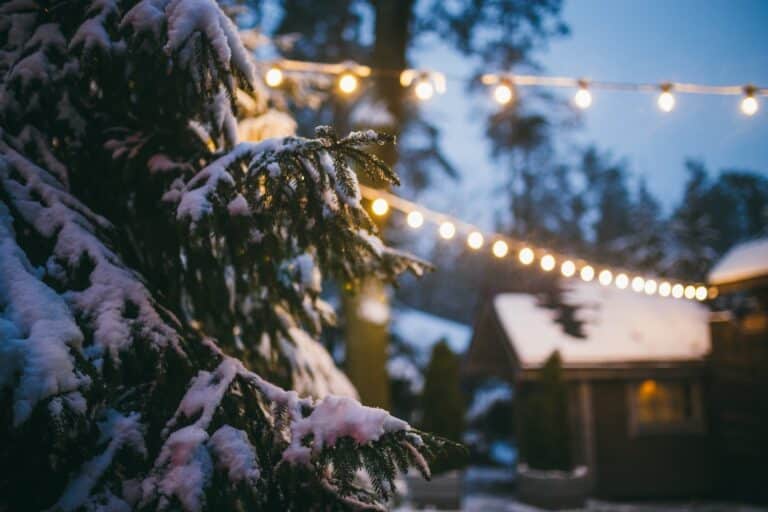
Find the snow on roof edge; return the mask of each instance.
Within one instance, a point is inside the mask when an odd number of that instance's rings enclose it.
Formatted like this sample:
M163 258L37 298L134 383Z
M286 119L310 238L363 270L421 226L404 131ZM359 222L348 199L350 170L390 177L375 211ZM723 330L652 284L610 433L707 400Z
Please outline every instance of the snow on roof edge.
M709 283L715 285L731 283L768 275L768 237L753 240L735 245L718 261L710 271L707 277Z

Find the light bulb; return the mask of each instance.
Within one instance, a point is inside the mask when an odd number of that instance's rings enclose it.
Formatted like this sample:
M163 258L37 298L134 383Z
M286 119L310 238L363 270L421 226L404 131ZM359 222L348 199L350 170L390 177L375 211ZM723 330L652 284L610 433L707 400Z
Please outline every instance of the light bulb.
M564 261L561 266L561 271L562 275L566 277L570 277L574 275L575 273L575 265L572 261L568 260Z
M493 243L492 250L495 257L501 258L507 255L508 251L508 247L507 243L502 240L498 240Z
M658 290L659 294L663 297L667 297L670 295L671 291L672 288L670 283L665 281L659 285Z
M623 273L620 273L620 274L616 276L615 282L616 286L620 289L626 289L629 284L629 279L627 275Z
M499 83L494 89L493 94L495 101L502 105L506 105L512 101L514 96L514 92L511 86L505 83Z
M589 265L585 265L580 271L580 276L583 281L588 282L592 281L594 278L595 272L593 267Z
M673 297L675 298L679 298L683 297L684 293L684 289L683 285L678 283L673 286L671 292Z
M700 301L703 301L707 299L708 295L708 291L706 287L704 286L700 286L696 288L695 294L695 298Z
M427 79L421 78L423 79L418 80L414 87L414 94L419 100L424 101L431 99L434 93L434 88L431 82Z
M757 100L753 95L749 94L742 99L740 106L742 113L748 116L752 116L757 113L759 108L759 104Z
M675 97L669 90L665 90L660 93L657 100L657 104L660 110L666 113L670 112L674 109L675 103Z
M692 285L687 285L684 290L684 294L685 298L690 299L694 299L696 295L696 288Z
M642 292L644 288L645 282L645 280L641 277L637 276L632 279L632 289L636 292Z
M535 255L532 249L526 247L519 251L518 257L519 261L525 265L531 264L534 260Z
M421 212L417 211L411 211L407 216L407 222L409 226L413 228L417 228L421 227L424 221L424 218Z
M555 268L556 263L555 258L551 255L547 254L541 258L540 265L543 270L548 272Z
M476 250L482 247L484 240L483 235L477 231L473 231L468 235L467 240L467 245L472 249Z
M453 223L447 221L442 223L439 227L439 233L442 238L447 240L453 238L456 232L456 229Z
M719 293L718 288L714 286L710 286L708 290L708 298L710 299L714 299L718 297Z
M383 198L378 198L373 201L371 205L371 209L374 214L378 216L382 216L386 214L389 210L389 205L387 201Z
M647 295L653 295L657 290L657 283L654 279L650 279L645 282L644 291Z
M350 94L356 91L359 85L359 81L357 77L353 74L349 72L344 72L339 78L338 83L338 87L340 91L346 94Z
M573 101L575 105L579 108L583 110L589 108L592 103L592 96L586 85L587 84L582 83L574 96Z
M606 269L607 270L602 270L599 274L598 279L601 285L606 286L610 285L612 283L613 277L612 273L611 271Z
M278 87L282 84L284 78L283 73L279 68L275 67L271 67L265 74L265 82L268 86L273 88Z

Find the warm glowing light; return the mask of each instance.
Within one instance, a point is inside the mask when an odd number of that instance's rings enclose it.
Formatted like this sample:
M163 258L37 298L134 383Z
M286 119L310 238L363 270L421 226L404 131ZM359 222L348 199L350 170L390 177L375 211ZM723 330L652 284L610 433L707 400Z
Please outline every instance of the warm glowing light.
M411 211L407 216L407 222L409 226L413 228L417 228L421 227L424 221L424 218L421 212L417 211Z
M664 297L668 297L670 295L672 287L670 283L665 281L659 285L658 290L659 294Z
M629 284L629 278L626 274L622 273L620 273L620 274L616 276L615 282L616 286L620 289L626 289Z
M613 279L613 276L611 271L607 270L602 270L599 274L598 279L601 285L605 286L610 285Z
M700 301L703 301L707 299L708 295L708 291L706 287L704 286L700 286L696 288L695 294L695 298Z
M660 110L666 113L670 112L674 109L675 105L675 97L670 91L666 90L659 94L657 100L657 104Z
M639 391L640 395L647 398L653 396L657 391L657 383L653 380L646 380L642 382Z
M447 240L453 238L456 232L456 228L455 228L454 224L448 221L444 221L439 227L439 233L442 238Z
M594 268L589 265L585 265L580 271L580 276L583 281L588 282L592 281L594 278L595 273Z
M265 83L270 87L279 87L282 83L284 78L283 73L279 68L275 67L271 67L265 74Z
M372 212L376 215L381 216L385 215L389 210L389 205L385 198L377 198L372 202L371 207Z
M636 292L642 292L644 289L645 281L642 277L638 276L637 276L632 279L632 289Z
M751 94L749 94L742 99L740 106L742 113L748 116L752 116L758 112L759 108L759 104L756 98Z
M473 231L468 235L467 240L467 245L471 248L475 250L481 248L484 242L484 238L482 234L477 231Z
M582 83L574 96L573 101L576 106L581 109L586 109L590 107L592 103L592 96L586 85L587 84Z
M576 270L575 265L572 261L567 260L561 264L561 271L562 275L566 277L570 277L574 275Z
M357 77L353 74L349 72L344 72L340 77L338 81L338 87L340 91L346 94L350 94L356 91L359 85L359 81Z
M531 264L534 260L535 255L532 249L526 247L520 250L518 256L519 261L525 265Z
M671 292L673 297L676 298L681 298L684 294L684 286L678 283L673 286Z
M687 285L684 290L684 294L685 298L690 299L694 299L696 295L696 288L692 285Z
M556 264L555 258L551 255L547 254L541 258L540 265L543 270L548 272L554 269Z
M508 247L507 243L502 240L498 240L493 243L492 250L495 257L501 258L507 255L508 251Z
M493 95L496 102L502 105L506 105L512 101L514 97L514 92L511 86L506 83L499 83L494 89Z
M718 297L719 293L718 288L714 286L710 286L708 290L708 298L710 299L714 299Z
M651 279L650 279L645 282L644 290L647 295L653 295L657 290L657 284L655 280Z
M431 82L427 78L422 78L417 81L414 87L414 93L416 97L420 100L425 101L431 99L434 94L434 88Z

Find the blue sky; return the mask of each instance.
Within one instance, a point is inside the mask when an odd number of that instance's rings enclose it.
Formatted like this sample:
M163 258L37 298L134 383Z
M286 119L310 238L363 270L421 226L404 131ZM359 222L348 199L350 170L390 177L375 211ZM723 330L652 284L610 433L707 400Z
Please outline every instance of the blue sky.
M588 77L603 80L658 83L669 80L724 85L752 83L768 87L768 1L750 0L647 0L565 0L563 18L570 27L572 35L549 43L535 55L545 74ZM713 172L725 167L755 170L768 176L768 97L761 102L761 110L750 119L738 112L738 97L678 95L675 111L663 115L656 106L654 95L595 90L593 106L583 114L582 127L559 141L566 149L593 143L617 157L626 158L634 177L642 176L667 208L679 198L685 178L683 162L688 157L703 160ZM488 146L483 135L484 111L493 107L486 98L470 96L460 82L449 82L449 92L424 107L430 119L443 130L446 149L464 175L460 183L443 182L436 191L430 192L422 199L434 208L443 209L484 225L492 222L494 208L500 209L504 198L496 192L503 173L488 157ZM415 64L461 75L470 72L472 67L461 57L438 45L425 43L411 55ZM489 198L482 201L468 201L472 196ZM561 94L566 97L573 93L564 89Z

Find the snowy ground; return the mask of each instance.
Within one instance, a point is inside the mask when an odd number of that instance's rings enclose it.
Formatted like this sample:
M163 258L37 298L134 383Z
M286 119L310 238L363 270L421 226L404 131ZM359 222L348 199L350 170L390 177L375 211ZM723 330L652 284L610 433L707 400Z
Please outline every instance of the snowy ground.
M470 467L465 474L460 510L471 512L543 512L541 509L521 503L515 497L513 481L514 477L510 470L478 467ZM673 503L618 503L590 500L582 510L586 512L768 512L768 508L742 504L707 502ZM394 510L401 512L410 512L416 510L451 510L417 506L407 501Z

